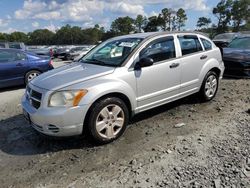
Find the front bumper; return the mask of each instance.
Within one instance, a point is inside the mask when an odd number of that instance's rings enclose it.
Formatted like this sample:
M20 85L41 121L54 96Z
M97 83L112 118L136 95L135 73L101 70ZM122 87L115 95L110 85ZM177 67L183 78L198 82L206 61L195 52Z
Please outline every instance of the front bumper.
M225 69L224 76L228 77L243 78L250 78L250 64L249 64L242 62L238 62L226 60L224 60L225 65Z
M82 134L83 128L84 119L87 112L87 107L85 106L80 106L69 108L55 108L57 107L50 108L46 108L42 106L41 107L37 109L33 107L27 99L25 95L22 98L22 106L24 111L28 114L31 126L36 130L41 133L46 135L53 136L61 137L68 136L73 136Z

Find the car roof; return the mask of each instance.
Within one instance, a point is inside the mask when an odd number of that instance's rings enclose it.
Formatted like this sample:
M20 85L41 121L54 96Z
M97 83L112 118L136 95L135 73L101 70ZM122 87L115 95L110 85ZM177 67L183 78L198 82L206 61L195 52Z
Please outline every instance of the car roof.
M132 38L142 38L142 39L154 37L168 34L188 34L193 35L191 34L200 35L204 35L202 36L207 37L207 35L203 33L194 31L166 31L162 32L151 32L139 33L131 34L120 36L113 38L114 39Z

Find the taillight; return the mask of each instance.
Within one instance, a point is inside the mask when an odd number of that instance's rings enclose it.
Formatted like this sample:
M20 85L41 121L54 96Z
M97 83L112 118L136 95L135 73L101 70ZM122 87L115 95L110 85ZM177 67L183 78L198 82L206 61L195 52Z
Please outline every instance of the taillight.
M53 61L51 59L49 62L50 67L51 66L53 66Z

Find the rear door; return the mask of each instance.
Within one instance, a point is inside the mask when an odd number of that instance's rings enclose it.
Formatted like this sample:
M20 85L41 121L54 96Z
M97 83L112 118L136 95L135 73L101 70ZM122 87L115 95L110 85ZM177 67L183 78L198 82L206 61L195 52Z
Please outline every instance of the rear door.
M0 84L6 86L16 85L23 84L24 82L24 78L26 71L28 67L28 62L27 58L25 54L21 52L19 52L8 50L0 50Z
M186 94L196 92L199 88L199 77L201 70L203 66L207 60L207 56L203 51L202 45L201 45L200 41L196 35L178 35L178 39L180 44L181 50L182 55L180 59L181 63L181 84L180 93L184 93Z

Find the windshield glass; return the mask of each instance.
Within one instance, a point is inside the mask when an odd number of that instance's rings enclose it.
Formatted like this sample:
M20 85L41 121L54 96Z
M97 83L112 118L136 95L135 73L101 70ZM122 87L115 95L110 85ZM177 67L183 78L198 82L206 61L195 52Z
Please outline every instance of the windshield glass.
M233 39L236 35L235 33L228 33L226 34L220 34L214 37L214 39L220 40L221 39L229 39L229 40Z
M88 54L80 60L80 62L87 63L111 66L121 66L121 65L132 51L134 50L143 39L141 38L125 38L123 39L122 39L110 41L105 42L93 49L93 51Z
M250 49L250 37L245 37L247 38L237 38L232 41L229 45L228 47L231 48L235 48L246 49Z

